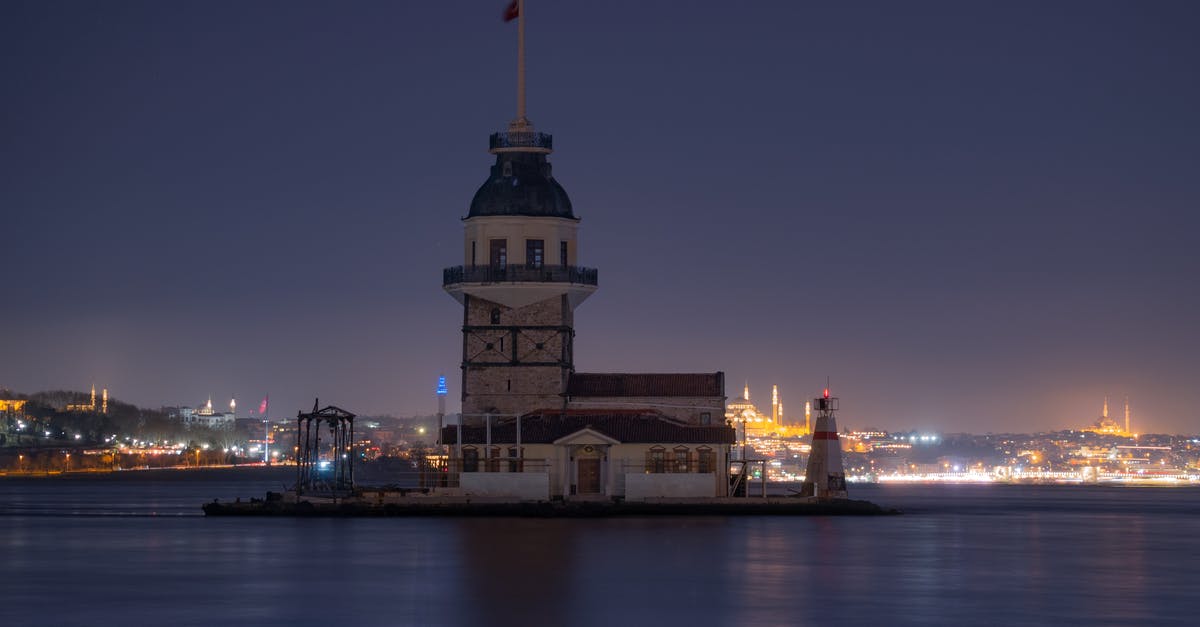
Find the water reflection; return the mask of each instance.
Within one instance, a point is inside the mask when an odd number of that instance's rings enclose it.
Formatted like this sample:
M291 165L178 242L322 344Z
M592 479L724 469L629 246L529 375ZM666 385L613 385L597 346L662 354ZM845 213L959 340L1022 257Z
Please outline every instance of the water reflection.
M444 547L449 554L456 554L460 565L454 591L463 598L464 619L469 624L568 625L571 582L579 569L587 569L590 565L576 561L576 543L578 537L569 521L558 520L505 518L501 519L466 519L445 521L454 531L455 543Z
M0 624L93 624L98 616L118 616L128 624L357 625L450 624L619 625L676 622L710 625L939 624L1189 624L1195 607L1193 555L1200 551L1200 491L1083 489L991 486L959 491L922 487L877 492L869 498L901 506L911 513L892 518L653 518L597 520L486 519L210 519L192 516L145 516L141 498L148 493L158 511L194 512L197 504L234 488L222 482L169 486L136 483L0 482L0 565Z

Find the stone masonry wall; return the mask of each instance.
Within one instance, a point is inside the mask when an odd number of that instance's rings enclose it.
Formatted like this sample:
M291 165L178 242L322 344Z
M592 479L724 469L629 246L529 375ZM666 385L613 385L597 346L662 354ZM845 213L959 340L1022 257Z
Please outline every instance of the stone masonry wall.
M573 364L571 330L573 314L565 296L559 296L519 308L511 308L479 298L469 297L466 303L464 335L463 390L463 411L469 421L474 413L521 414L538 409L562 408L567 376ZM498 324L493 324L493 310L499 313ZM527 327L556 327L551 329L533 329ZM560 327L569 328L564 334Z

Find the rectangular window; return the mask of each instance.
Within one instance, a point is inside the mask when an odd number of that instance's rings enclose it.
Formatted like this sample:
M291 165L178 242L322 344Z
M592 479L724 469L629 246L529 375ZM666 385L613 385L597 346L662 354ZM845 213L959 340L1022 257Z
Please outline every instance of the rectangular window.
M564 266L568 266L568 242L564 241L560 243L560 265Z
M516 447L509 447L508 451L508 455L510 459L508 463L508 472L523 472L523 461L522 456Z
M538 239L526 239L526 263L527 267L537 269L541 268L544 264L544 240Z
M490 264L493 269L504 270L507 264L507 239L492 239L490 242Z
M688 455L688 451L685 449L674 449L674 465L673 472L680 473L689 473Z
M478 472L479 462L478 450L472 447L468 447L462 449L462 468L463 472Z
M698 448L698 473L711 473L715 472L716 462L715 452L707 447Z
M471 244L471 265L473 268L476 264L476 241L472 239Z
M655 447L648 451L645 468L646 473L663 473L667 470L666 465L665 450L661 448Z
M702 412L700 415L700 425L711 425L711 412Z

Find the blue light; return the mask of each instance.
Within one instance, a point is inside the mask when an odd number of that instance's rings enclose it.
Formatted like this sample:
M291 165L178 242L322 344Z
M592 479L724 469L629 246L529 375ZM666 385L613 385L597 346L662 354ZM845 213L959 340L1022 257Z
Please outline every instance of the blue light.
M437 385L436 394L440 396L444 396L448 394L448 389L447 389L445 376L439 376Z

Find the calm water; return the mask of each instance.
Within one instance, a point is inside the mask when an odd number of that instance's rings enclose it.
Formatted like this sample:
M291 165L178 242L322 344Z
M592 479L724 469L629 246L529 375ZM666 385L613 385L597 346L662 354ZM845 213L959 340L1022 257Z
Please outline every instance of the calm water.
M257 496L289 479L288 471L138 473L62 479L0 479L0 625L538 625L623 625L1014 624L1200 624L1200 490L1038 486L853 486L853 496L902 508L904 516L873 518L661 518L600 520L448 519L204 519L197 505L214 497Z

